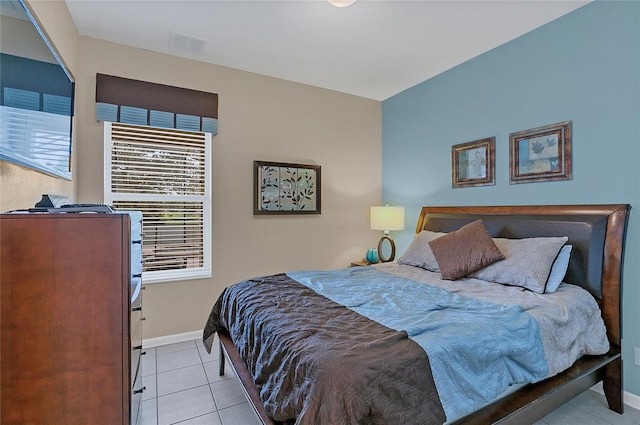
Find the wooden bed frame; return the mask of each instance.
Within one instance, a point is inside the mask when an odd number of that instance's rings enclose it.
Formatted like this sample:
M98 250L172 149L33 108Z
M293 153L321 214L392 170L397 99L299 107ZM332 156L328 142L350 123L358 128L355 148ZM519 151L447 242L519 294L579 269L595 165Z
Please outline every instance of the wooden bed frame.
M519 206L423 207L416 228L416 233L425 230L449 232L477 219L482 219L492 237L520 238L542 236L568 236L573 248L566 280L583 287L593 294L601 308L611 347L607 354L598 356L584 356L562 373L535 384L529 384L515 392L455 422L455 424L514 424L533 423L579 394L601 381L609 407L613 411L623 414L623 394L621 344L621 314L620 303L623 251L629 204L610 204L608 205ZM226 354L229 359L251 404L265 425L276 424L266 413L254 384L228 333L218 332L220 343L220 375L224 374Z

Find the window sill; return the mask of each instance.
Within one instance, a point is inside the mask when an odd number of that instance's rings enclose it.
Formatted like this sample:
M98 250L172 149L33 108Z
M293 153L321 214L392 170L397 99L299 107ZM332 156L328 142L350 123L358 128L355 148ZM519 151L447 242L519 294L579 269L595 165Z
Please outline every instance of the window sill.
M142 279L143 284L161 283L210 278L211 276L211 270L209 269L199 268L201 269L192 269L170 270L165 271L143 272Z

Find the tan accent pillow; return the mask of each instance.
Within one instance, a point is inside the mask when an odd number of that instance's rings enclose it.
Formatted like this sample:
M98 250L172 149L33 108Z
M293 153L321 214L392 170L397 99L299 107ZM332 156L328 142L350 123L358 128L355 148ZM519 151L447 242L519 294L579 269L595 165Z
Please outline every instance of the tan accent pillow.
M456 280L497 261L505 258L492 239L481 220L477 220L464 226L458 230L428 242L439 265L442 279L449 280Z

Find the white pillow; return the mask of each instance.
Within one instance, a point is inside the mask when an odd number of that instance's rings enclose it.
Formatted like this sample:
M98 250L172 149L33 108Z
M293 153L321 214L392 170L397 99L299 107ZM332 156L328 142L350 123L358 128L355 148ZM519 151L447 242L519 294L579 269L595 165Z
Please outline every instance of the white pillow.
M558 255L552 266L550 274L546 284L545 293L551 293L556 291L562 282L567 271L571 252L572 248L572 244L563 246Z
M397 263L419 267L434 272L440 272L440 269L436 259L429 245L429 242L447 234L447 233L427 231L428 230L422 230L414 239L403 255L397 260Z
M559 238L539 238L517 239L493 238L497 246L507 258L484 268L469 276L503 284L522 286L540 293L550 293L556 291L566 274L572 245L564 245L553 259L548 274L548 279L544 280L544 272L556 246L566 243L567 237ZM414 239L403 255L398 259L396 263L420 267L433 272L441 272L438 263L428 243L448 233L422 230ZM526 278L522 275L517 277L517 269L515 277L496 276L498 268L513 269L513 263L517 262L519 257L528 256L529 251L534 250L536 244L549 243L544 239L552 239L551 254L546 256L542 269L538 271L536 279ZM511 259L510 263L504 263L509 260L511 249L514 244L530 244L529 249L526 249L524 254ZM492 279L477 277L482 275Z
M552 265L562 247L567 241L568 237L542 237L538 238L512 239L497 238L493 239L496 245L505 258L475 272L470 274L469 277L502 284L518 286L525 288L537 293L544 293L547 280L549 277Z

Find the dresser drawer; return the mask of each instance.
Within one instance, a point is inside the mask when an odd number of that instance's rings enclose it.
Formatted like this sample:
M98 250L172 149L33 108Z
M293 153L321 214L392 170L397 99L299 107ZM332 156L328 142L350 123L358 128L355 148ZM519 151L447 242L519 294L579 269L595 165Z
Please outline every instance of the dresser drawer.
M131 382L133 382L138 374L140 365L140 357L142 350L142 333L141 329L142 317L142 311L137 309L142 307L137 307L133 309L132 308L131 317Z
M142 399L142 396L144 389L142 385L142 376L138 375L133 383L131 391L131 400L130 425L136 425L140 416L140 407Z

